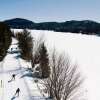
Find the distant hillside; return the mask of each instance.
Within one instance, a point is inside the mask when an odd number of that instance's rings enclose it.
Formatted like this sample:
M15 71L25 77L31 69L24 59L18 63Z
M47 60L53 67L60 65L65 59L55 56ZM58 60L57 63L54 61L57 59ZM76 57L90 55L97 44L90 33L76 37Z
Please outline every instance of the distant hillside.
M11 28L19 29L30 28L28 29L33 29L34 23L33 22L26 19L18 18L14 18L16 19L5 20L4 22L8 24Z
M93 34L100 35L100 23L98 23L94 21L88 20L79 21L71 20L73 21L59 22L61 23L55 22L49 22L35 23L29 20L18 18L13 19L4 21L5 22L12 28L19 29L23 29L27 28L30 29L45 30L51 30L61 32L69 32L76 33L80 33L80 32L84 34Z

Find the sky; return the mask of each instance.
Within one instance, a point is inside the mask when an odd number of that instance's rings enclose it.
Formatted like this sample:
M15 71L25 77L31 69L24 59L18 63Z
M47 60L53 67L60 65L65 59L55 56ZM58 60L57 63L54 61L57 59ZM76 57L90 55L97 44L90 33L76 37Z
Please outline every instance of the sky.
M55 21L59 22L71 20L92 20L100 22L100 0L0 0L0 21L9 19L14 18L23 18L31 20L35 22L46 22Z

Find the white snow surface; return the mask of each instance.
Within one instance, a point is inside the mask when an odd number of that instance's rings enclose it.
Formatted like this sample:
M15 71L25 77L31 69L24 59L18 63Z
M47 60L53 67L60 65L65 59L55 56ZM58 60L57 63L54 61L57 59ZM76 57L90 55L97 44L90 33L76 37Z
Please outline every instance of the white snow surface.
M0 100L45 100L41 93L40 92L38 88L36 82L35 84L34 80L31 75L32 74L27 68L27 63L23 60L19 58L18 57L18 53L16 54L7 54L7 55L3 61L1 62L0 63ZM20 92L19 97L16 95L15 94L17 88L20 88ZM15 80L12 80L11 82L12 74L15 74L16 76ZM2 79L2 84L1 82Z
M85 78L83 86L84 90L83 94L80 95L82 95L86 94L86 97L77 99L78 100L100 100L100 77L99 79L100 73L100 53L99 55L100 49L100 37L99 37L92 35L86 35L71 33L65 33L49 31L35 30L29 30L34 38L38 39L39 37L43 35L47 47L49 51L50 52L54 47L58 52L62 53L63 51L66 55L68 54L71 58L72 62L76 62L81 70L81 71ZM43 96L42 95L38 89L37 84L35 83L33 78L29 77L25 77L26 74L29 73L26 69L27 67L27 63L22 60L18 58L15 57L18 55L14 54L8 54L5 58L3 62L0 62L1 67L0 68L0 80L4 80L3 81L2 87L0 82L0 100L44 100ZM19 97L14 97L15 92L18 87L20 88L21 92ZM11 79L11 75L14 73L17 74L16 77L15 81L7 82ZM22 31L20 30L14 30L15 32L18 31Z
M100 37L92 35L83 35L80 33L81 34L69 33L56 32L50 31L44 31L34 30L30 30L32 36L38 39L41 35L43 35L46 43L47 48L50 48L47 50L51 51L51 49L56 48L57 51L61 53L62 52L63 52L67 55L68 54L71 58L72 61L77 63L81 70L82 74L83 74L85 79L84 82L85 93L87 97L86 97L83 99L76 99L79 100L100 100L100 77L99 79L100 73Z

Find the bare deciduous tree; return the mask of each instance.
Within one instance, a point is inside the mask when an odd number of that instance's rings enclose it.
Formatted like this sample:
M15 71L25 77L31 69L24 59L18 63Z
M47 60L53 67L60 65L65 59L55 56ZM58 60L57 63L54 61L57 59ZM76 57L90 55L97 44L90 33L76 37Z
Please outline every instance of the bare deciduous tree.
M65 57L66 56L62 54L60 55L59 55L54 51L51 57L50 63L51 69L51 74L49 78L44 80L43 79L42 85L43 83L44 87L48 94L49 98L53 98L53 100L68 100L68 98L69 98L74 95L72 94L77 91L78 88L81 84L83 80L83 79L80 74L78 70L76 69L78 68L77 65L72 65L70 60L69 56Z

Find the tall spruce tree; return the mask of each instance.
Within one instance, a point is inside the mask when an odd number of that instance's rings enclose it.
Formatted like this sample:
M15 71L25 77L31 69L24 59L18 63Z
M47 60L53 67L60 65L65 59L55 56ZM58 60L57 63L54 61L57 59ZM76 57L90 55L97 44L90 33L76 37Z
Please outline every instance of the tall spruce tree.
M40 49L39 54L40 52L40 56L39 61L41 69L42 77L42 78L46 78L49 77L50 73L49 59L48 56L47 50L44 44L45 43L42 43Z
M10 45L12 40L11 37L11 33L10 29L4 22L0 22L0 60L1 62L6 55L8 49Z

